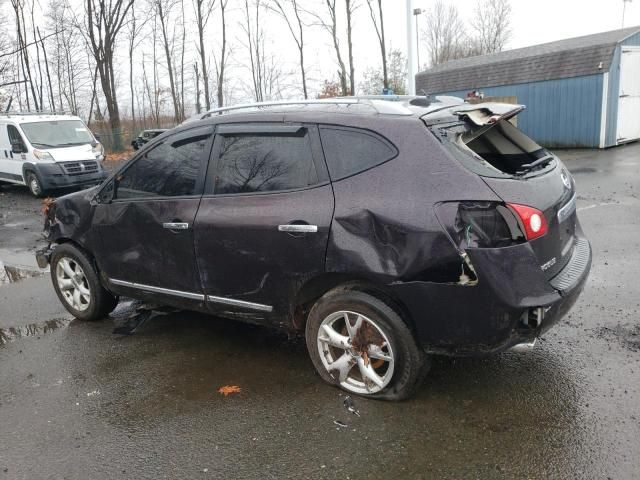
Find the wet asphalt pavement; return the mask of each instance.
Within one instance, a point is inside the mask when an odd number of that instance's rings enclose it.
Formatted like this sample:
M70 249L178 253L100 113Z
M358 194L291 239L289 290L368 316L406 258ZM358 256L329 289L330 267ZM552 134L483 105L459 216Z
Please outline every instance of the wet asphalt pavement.
M567 318L543 337L531 354L508 353L484 359L435 358L431 372L415 398L399 404L353 398L360 417L345 410L341 391L323 384L315 374L302 340L266 329L191 313L156 315L131 336L113 335L113 328L124 323L133 306L122 304L110 319L95 323L72 322L56 299L47 276L0 287L0 479L312 478L485 479L539 478L640 479L640 241L640 144L603 151L560 152L578 182L579 216L594 249L593 273L581 298ZM18 187L0 188L0 260L2 252L31 249L40 232L39 203ZM238 385L242 392L225 397L216 391L223 385Z

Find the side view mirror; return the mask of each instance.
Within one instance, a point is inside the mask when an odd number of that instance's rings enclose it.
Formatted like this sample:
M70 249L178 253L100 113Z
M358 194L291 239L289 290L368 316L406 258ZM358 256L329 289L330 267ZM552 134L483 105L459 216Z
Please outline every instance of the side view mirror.
M20 139L11 139L11 149L12 153L20 154L28 152L27 151L27 150L23 143Z
M115 196L117 188L117 179L113 179L107 183L99 192L96 197L97 202L101 204L106 204L111 203Z

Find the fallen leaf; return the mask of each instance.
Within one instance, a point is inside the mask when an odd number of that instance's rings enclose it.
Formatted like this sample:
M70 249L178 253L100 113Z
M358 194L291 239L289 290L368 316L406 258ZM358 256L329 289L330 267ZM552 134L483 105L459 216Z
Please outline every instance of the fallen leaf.
M239 386L231 385L225 385L227 386L223 386L218 389L218 392L222 394L226 397L230 394L239 393L241 392L241 388Z

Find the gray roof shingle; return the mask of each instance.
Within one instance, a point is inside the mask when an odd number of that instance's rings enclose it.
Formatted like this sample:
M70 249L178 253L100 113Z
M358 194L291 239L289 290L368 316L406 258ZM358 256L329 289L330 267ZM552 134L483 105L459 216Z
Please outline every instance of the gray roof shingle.
M589 75L608 71L611 65L615 48L619 43L632 35L640 32L640 26L574 38L486 55L453 60L416 74L416 90L431 93L438 93L495 86L516 84Z

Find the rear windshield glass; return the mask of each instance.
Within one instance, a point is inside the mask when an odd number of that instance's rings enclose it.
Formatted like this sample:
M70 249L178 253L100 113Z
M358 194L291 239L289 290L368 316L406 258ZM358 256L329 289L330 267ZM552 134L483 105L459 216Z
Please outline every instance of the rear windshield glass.
M473 125L469 123L456 126L447 135L458 150L462 150L463 158L456 154L466 165L471 160L475 159L474 171L478 173L499 176L514 176L523 175L542 170L553 164L554 158L549 152L526 135L507 120L501 120L494 124L482 126ZM486 172L477 171L478 167Z
M20 125L24 133L32 145L37 148L53 148L88 144L94 142L94 138L83 122L79 120L56 120L54 121L46 121L23 123Z

